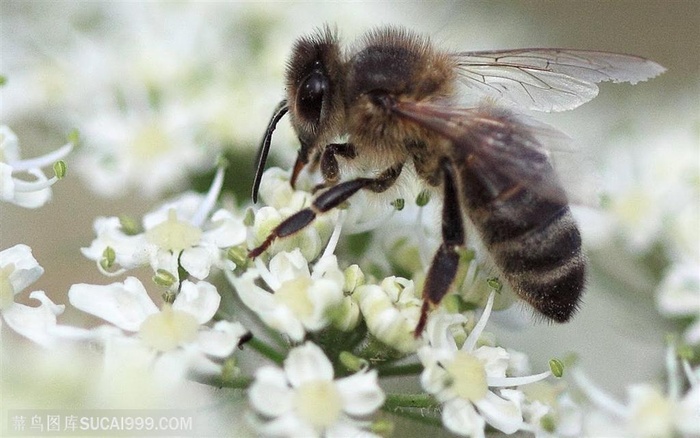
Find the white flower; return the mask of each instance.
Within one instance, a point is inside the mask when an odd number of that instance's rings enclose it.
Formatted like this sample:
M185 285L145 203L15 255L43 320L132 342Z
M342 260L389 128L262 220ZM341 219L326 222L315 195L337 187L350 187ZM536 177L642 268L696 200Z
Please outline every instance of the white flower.
M179 267L183 268L193 277L201 280L208 276L212 267L232 270L236 266L225 257L225 248L243 244L246 236L246 229L242 219L223 209L217 211L209 217L223 182L223 169L220 167L208 193L204 195L185 193L173 201L165 203L155 211L144 216L143 222L144 232L132 235L125 233L119 219L115 217L97 219L94 226L97 236L90 246L82 249L83 255L97 262L101 271L109 275L121 274L129 269L149 264L155 273L161 270L168 272L175 280L173 289L179 284ZM115 257L111 263L122 267L112 274L105 270L102 263L107 249L112 250Z
M612 214L613 228L621 234L632 249L646 251L656 242L663 242L673 257L698 256L697 242L700 237L697 225L699 219L697 205L700 189L697 176L700 172L700 162L698 158L697 111L688 110L691 116L668 123L666 129L656 132L644 132L642 128L632 134L627 133L619 140L622 144L615 146L607 159L608 168L604 176L608 198L607 208ZM678 105L682 106L687 103L681 100Z
M17 136L5 125L0 125L0 200L27 208L38 208L47 203L52 198L51 186L60 178L56 177L48 179L40 168L53 165L57 161L67 156L73 148L73 144L69 143L51 153L32 159L21 160ZM33 177L35 181L26 181L15 177L15 173L26 172Z
M422 302L416 295L415 287L413 281L398 277L388 277L379 285L363 285L357 288L353 296L357 301L370 333L385 344L403 353L408 353L416 351L418 345L414 336L414 331L419 319Z
M320 348L311 342L306 343L292 350L284 363L284 370L268 366L261 368L256 372L255 379L249 390L250 401L255 410L270 421L263 422L258 431L268 436L309 437L322 436L326 437L375 436L364 430L368 423L359 419L370 415L384 403L385 397L377 382L377 374L375 370L362 372L346 377L334 380L333 366Z
M681 376L677 371L677 362L675 348L668 346L666 358L668 378L668 394L664 394L656 385L645 383L627 386L627 404L621 403L597 387L578 369L573 370L573 377L578 386L591 402L593 410L585 416L585 431L591 436L612 431L616 431L616 436L625 437L647 437L700 436L700 422L698 418L700 411L700 379L698 379L698 370L693 370L685 360L680 361L684 367L685 381L681 381ZM681 391L686 384L688 388L683 395Z
M76 168L88 183L88 187L103 196L122 196L132 187L138 187L140 194L154 197L168 190L177 190L186 182L191 173L204 170L216 152L198 144L188 118L192 114L183 102L167 101L167 107L156 110L133 105L127 109L126 114L122 111L103 111L87 120L81 131L90 147L81 149L76 158Z
M581 406L572 400L571 394L565 392L566 386L562 381L551 383L547 381L541 381L524 386L521 390L525 396L522 405L523 416L526 424L521 428L534 433L536 438L577 437L582 436L583 424L583 412Z
M662 314L672 317L687 317L694 318L693 323L685 330L684 341L689 344L695 345L700 343L700 265L693 263L673 265L668 271L657 289L656 299L658 308Z
M238 278L227 270L226 274L243 302L269 326L297 342L303 340L305 333L321 330L329 324L331 311L341 305L344 297L343 288L345 282L344 273L338 268L336 256L328 256L320 259L309 273L308 261L303 257L300 250L296 249L290 253L282 252L274 256L269 263L269 270L265 268L262 262L258 262L258 269L250 269ZM273 293L258 286L255 281L261 275Z
M56 338L52 332L56 325L56 317L64 311L65 305L55 305L42 290L30 293L30 298L37 300L41 303L38 307L32 307L14 302L14 297L34 282L43 274L44 270L32 255L31 248L26 245L19 244L0 252L0 314L9 327L20 334L43 346L52 346Z
M426 339L429 344L418 349L418 355L425 368L421 376L422 387L435 396L443 405L442 417L444 425L452 432L466 436L483 437L486 421L495 428L507 434L513 433L523 426L521 404L523 397L522 392L513 389L489 390L495 387L511 387L539 381L550 375L549 371L536 375L520 377L505 377L509 362L509 354L504 348L484 346L475 348L492 308L495 294L492 292L480 320L459 348L451 329L454 325L465 324L468 320L461 314L448 314L443 311L434 312L428 322Z
M122 283L114 283L106 286L83 284L73 285L69 291L69 298L72 305L81 310L101 318L122 330L136 334L136 338L141 346L155 353L161 353L157 361L162 364L171 362L182 366L182 373L191 368L204 373L218 373L221 368L207 357L224 358L231 354L246 331L241 324L221 320L211 327L204 325L210 321L219 307L220 297L215 287L207 282L201 281L196 284L186 280L182 282L181 289L172 305L165 304L160 310L149 296L141 282L133 277L129 277Z

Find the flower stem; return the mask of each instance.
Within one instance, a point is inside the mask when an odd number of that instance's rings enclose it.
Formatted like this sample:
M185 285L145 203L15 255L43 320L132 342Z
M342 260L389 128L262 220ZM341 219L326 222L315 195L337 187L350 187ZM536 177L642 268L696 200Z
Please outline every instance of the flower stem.
M225 387L230 388L245 389L249 387L253 380L253 378L248 376L241 376L233 378L227 378L220 376L211 376L193 375L189 378L197 382L215 387Z
M385 411L392 412L397 409L406 408L435 408L439 406L439 403L432 395L422 394L388 394L383 408Z
M418 374L423 371L423 365L419 363L411 363L413 364L382 366L376 368L380 377L390 377L397 376L414 375Z
M441 420L437 416L439 403L431 396L426 394L389 394L383 407L382 410L393 415L403 417L421 423L437 427L441 427ZM428 409L427 413L424 409Z
M274 362L280 365L282 364L285 358L285 354L279 352L263 341L256 337L253 337L244 345L253 349L262 355Z

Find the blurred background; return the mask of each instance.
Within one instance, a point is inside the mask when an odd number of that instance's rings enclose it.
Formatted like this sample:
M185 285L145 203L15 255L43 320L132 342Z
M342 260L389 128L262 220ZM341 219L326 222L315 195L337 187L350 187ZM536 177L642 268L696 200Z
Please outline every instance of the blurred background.
M250 2L68 2L4 0L0 5L0 73L7 81L0 91L0 120L18 135L23 157L38 156L60 147L74 128L82 138L79 148L67 159L69 176L55 186L53 202L35 212L4 203L0 209L0 249L25 242L46 272L31 290L43 290L58 303L66 303L70 284L108 282L79 251L94 239L93 222L96 217L126 214L138 218L168 196L203 181L221 150L230 154L234 177L226 180L241 205L248 202L256 149L275 104L283 97L285 60L295 39L326 22L336 26L346 43L375 25L400 24L432 36L434 41L453 51L527 47L568 47L636 54L654 60L669 69L664 75L636 86L602 83L600 97L572 112L534 115L568 133L583 153L595 161L603 188L612 200L606 215L586 208L579 212L593 272L581 312L569 325L540 325L509 330L507 322L492 327L502 344L528 353L536 370L546 367L547 359L574 351L593 380L618 396L627 384L662 377L665 334L681 330L678 321L660 316L654 297L665 271L680 258L700 270L698 241L700 192L700 1L662 1L358 2ZM274 139L272 163L291 166L298 146L285 119ZM76 324L83 316L68 310L61 321Z

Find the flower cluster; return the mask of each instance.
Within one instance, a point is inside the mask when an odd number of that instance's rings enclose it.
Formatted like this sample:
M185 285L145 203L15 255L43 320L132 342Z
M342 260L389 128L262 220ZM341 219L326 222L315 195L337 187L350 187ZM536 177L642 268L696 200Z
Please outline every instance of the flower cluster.
M135 191L148 203L140 218L110 213L92 220L94 236L76 245L75 253L94 263L95 270L69 285L52 281L51 292L25 290L44 279L45 254L15 241L0 249L0 320L2 359L11 358L1 389L8 409L24 407L37 399L54 401L56 406L94 409L183 407L199 416L197 435L324 437L412 435L414 423L469 437L512 435L542 438L592 436L648 437L699 436L700 378L697 351L700 340L700 264L697 202L700 196L696 138L680 123L657 135L642 136L649 145L633 156L621 156L636 147L616 145L608 160L604 201L591 254L591 301L601 295L599 271L609 274L615 289L652 292L659 313L678 321L677 333L668 337L663 382L621 383L627 399L621 403L586 376L592 359L550 358L570 351L569 341L591 327L575 326L573 336L562 342L545 342L525 329L512 336L508 330L527 326L528 313L503 281L473 229L459 255L457 275L450 293L430 313L423 333L414 333L422 312L424 276L440 240L440 188L424 188L408 162L396 184L381 195L362 190L334 210L316 214L312 203L322 189L314 164L302 170L292 188L289 169L271 167L263 173L257 206L241 200L240 188L250 183L241 175L264 128L269 103L280 97L279 79L292 30L297 33L298 22L248 5L185 5L132 4L139 14L116 3L49 8L43 14L63 13L83 29L64 37L63 55L73 63L36 58L31 69L22 61L28 42L13 37L6 46L11 87L0 76L4 108L13 124L35 119L48 126L77 124L82 137L37 158L23 159L15 133L0 125L0 199L3 205L29 215L52 199L53 184L66 175L65 157L94 193L111 202ZM250 256L281 222L307 207L317 216L304 228L274 241L257 257ZM374 170L361 165L342 167L342 179L364 176ZM13 29L26 22L11 4L3 21ZM630 269L608 263L611 248ZM522 338L537 337L532 360ZM15 238L3 222L3 241ZM616 330L613 323L589 333ZM44 50L57 51L53 37ZM38 33L45 17L31 27ZM51 165L56 177L43 173Z

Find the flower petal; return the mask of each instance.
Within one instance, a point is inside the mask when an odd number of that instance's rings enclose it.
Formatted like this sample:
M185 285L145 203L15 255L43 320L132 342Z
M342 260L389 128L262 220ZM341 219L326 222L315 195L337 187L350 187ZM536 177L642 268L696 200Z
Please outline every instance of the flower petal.
M202 247L192 247L184 250L182 252L179 259L181 265L193 277L201 280L209 276L211 265L215 260L210 251Z
M65 305L55 305L42 291L31 292L30 297L42 303L37 307L31 307L16 303L3 311L2 315L8 325L15 331L40 345L47 347L52 346L56 339L55 335L51 331L56 325L56 316L64 312Z
M226 272L226 276L238 293L239 297L243 303L259 316L268 326L290 337L293 341L298 342L302 340L305 334L305 330L301 322L292 312L288 307L278 303L273 294L261 288L255 284L258 274L255 269L250 269L241 276L237 277L233 276L230 272Z
M259 368L255 375L255 380L248 390L248 397L253 408L262 414L271 417L276 417L293 410L293 390L289 387L285 373L281 369L269 366Z
M69 291L69 300L72 305L81 310L99 317L125 330L136 332L148 315L158 313L158 309L150 298L141 282L133 277L129 277L122 283L115 283L108 285L74 284Z
M219 248L225 248L241 244L245 242L247 231L243 223L243 219L234 217L228 210L220 209L213 214L210 221L214 224L215 228L204 232L202 241L213 245Z
M19 244L0 252L0 268L3 268L11 264L15 267L9 275L9 280L12 286L15 295L17 294L37 280L44 272L44 270L33 256L31 248L24 244Z
M319 432L314 429L310 424L300 419L298 416L291 413L286 413L286 414L272 420L259 427L259 431L263 436L278 437L297 437L312 438L322 436Z
M474 438L484 438L485 421L477 412L469 401L460 398L456 398L444 404L442 414L442 420L445 427L456 434L468 436Z
M211 320L218 309L220 304L221 298L215 286L205 281L201 281L196 284L188 280L182 282L181 289L172 306L173 310L179 310L187 312L195 316L199 324L204 324Z
M286 281L295 279L301 277L310 277L307 260L303 256L299 249L296 249L291 252L281 252L275 255L269 262L269 270L278 280L280 285Z
M380 407L385 402L385 396L377 381L377 371L373 370L369 372L359 372L353 375L340 379L336 382L336 386L343 401L343 410L351 415L362 416L370 414Z
M199 332L197 343L198 347L205 353L217 357L228 357L238 345L242 336L248 332L243 325L237 322L223 321L218 321L211 330L203 330Z
M481 415L490 425L507 434L511 434L520 429L523 423L522 413L518 404L511 400L505 400L489 390L485 397L475 403Z
M304 383L311 381L322 380L328 381L333 380L334 373L332 365L321 348L311 342L307 342L301 346L291 350L287 358L284 362L284 366L287 377L292 386L297 387Z

